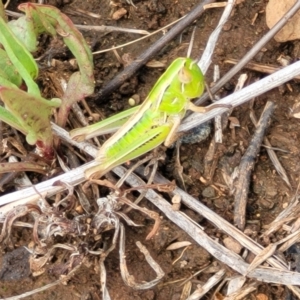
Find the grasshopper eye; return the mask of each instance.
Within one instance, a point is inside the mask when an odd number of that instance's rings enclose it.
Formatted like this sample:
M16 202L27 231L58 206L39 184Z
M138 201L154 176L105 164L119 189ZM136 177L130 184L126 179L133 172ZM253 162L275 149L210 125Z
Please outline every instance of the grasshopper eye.
M182 67L178 73L178 78L181 83L186 84L190 83L192 80L192 75L190 71L191 70L189 70L185 67L183 67L183 69Z

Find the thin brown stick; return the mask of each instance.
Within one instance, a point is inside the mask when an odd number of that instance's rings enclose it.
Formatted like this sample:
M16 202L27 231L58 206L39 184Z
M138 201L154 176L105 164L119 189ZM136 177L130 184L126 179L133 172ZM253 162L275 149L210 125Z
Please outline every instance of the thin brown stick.
M263 140L265 131L268 125L269 120L272 113L275 107L273 102L268 101L257 125L255 133L251 141L250 145L242 158L239 168L239 177L236 184L235 200L234 215L234 222L239 229L244 230L246 220L245 216L246 212L247 197L249 189L250 178L261 144Z
M283 67L272 65L267 65L256 63L249 62L245 67L247 69L253 70L262 73L271 74L283 68ZM236 65L239 61L235 59L228 59L223 62L226 63ZM300 80L300 76L295 76L295 79Z
M29 162L23 161L21 162L15 162L1 163L0 166L0 173L17 172L27 171L36 172L42 174L48 174L46 173L50 170L49 169L47 165L42 165L35 162Z

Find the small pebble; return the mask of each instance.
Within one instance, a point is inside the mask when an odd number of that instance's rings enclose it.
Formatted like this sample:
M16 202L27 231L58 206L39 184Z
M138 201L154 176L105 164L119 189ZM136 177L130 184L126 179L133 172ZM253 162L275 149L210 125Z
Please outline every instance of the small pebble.
M128 101L129 105L132 106L138 105L140 102L140 96L138 94L134 94Z
M242 246L242 245L235 240L230 237L225 237L227 238L223 239L223 242L226 248L238 254L240 253L243 247Z
M123 16L127 14L127 10L123 8L121 8L119 9L113 13L112 18L114 20L118 20L122 18Z
M223 27L223 31L230 31L232 27L232 24L230 23L226 23Z
M216 196L214 188L210 187L206 187L202 192L202 196L206 198L214 198Z

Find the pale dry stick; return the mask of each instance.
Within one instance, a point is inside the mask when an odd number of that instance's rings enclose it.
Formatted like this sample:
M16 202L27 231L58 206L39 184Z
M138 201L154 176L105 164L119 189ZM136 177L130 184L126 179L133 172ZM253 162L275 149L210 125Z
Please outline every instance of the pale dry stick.
M262 237L265 237L271 234L283 226L284 224L289 222L297 218L300 212L300 210L298 190L297 190L289 202L289 204L275 219L271 224L268 224L268 228L262 235Z
M240 290L244 285L247 279L246 277L237 275L239 276L234 276L229 278L225 281L228 281L226 294L227 296L236 292Z
M273 28L268 31L252 48L236 65L219 80L215 86L211 88L211 93L215 93L227 82L245 66L275 35L289 20L300 8L300 1L296 1L295 3L287 13L275 24ZM198 106L209 98L208 93L205 93L195 102ZM202 66L202 64L199 65Z
M298 229L299 231L300 225L300 218L298 215L295 221L296 222L292 222L294 223L290 225L292 226L285 224L283 227L283 229L287 231L287 232L291 232L292 233L297 231Z
M233 8L236 1L234 0L229 0L224 10L220 20L219 21L218 25L214 31L213 31L208 40L204 51L200 60L197 64L205 75L211 63L211 58L214 52L217 41L219 37L221 31L224 25L228 20L231 14Z
M276 147L268 146L265 144L262 145L262 146L267 149L271 149L275 151L278 151L284 153L291 154L291 151Z
M239 91L222 99L219 103L231 104L233 106L237 106L258 96L294 78L295 76L300 75L300 61L299 61L284 68L270 75L259 81L254 83ZM74 185L81 183L86 180L84 176L84 171L90 167L98 165L98 162L93 161L69 172L36 185L37 190L44 196L51 195L62 191L64 187L52 187L53 183L57 180L61 180ZM226 111L226 109L217 108L204 114L195 114L191 116L180 125L180 131L186 131L217 116L217 115ZM96 157L97 150L94 146L86 142L78 143L71 139L68 132L56 125L52 124L53 132L59 137L71 145L79 148L93 157ZM0 197L0 205L4 205L16 201L21 200L24 205L28 201L38 199L39 197L33 188L28 188L21 191L8 194ZM2 207L0 214L10 209L9 207ZM15 203L11 207L16 205Z
M192 287L192 283L193 282L189 281L185 283L182 290L181 295L179 300L186 300L190 294Z
M6 2L4 6L5 10L7 8L10 3L10 0L6 1Z
M78 103L77 102L72 105L72 109L73 113L74 113L81 124L83 126L87 126L89 125L88 121L87 121L85 116Z
M61 284L61 280L57 280L53 282L49 284L48 284L36 289L30 291L17 296L8 297L2 298L0 300L17 300L25 298L33 295L37 293L39 293L55 286L59 284Z
M102 259L101 258L99 263L100 269L100 279L102 294L102 299L105 300L111 300L107 287L107 276L106 269L104 264L104 260Z
M248 285L247 285L236 292L235 292L230 295L226 296L223 300L241 300L246 299L247 296L251 293L257 290L257 283L255 282L256 283L251 283Z
M122 223L120 223L120 245L119 249L120 263L120 267L121 275L123 280L126 284L134 289L141 290L152 288L154 286L162 279L165 274L164 272L159 265L154 260L151 256L148 250L140 242L136 242L136 244L141 252L144 254L146 260L150 266L154 271L155 272L157 277L153 280L149 282L136 283L135 278L131 275L129 273L127 268L125 250L125 231L124 227Z
M205 11L206 9L215 8L219 8L224 7L226 6L228 2L216 2L214 3L209 4L205 5L204 6Z
M228 276L226 276L217 286L214 290L212 294L211 299L215 299L219 295L221 290L225 291L224 290L224 286L228 280ZM226 275L228 275L227 273Z
M61 181L74 186L83 182L86 181L84 174L85 170L98 164L96 161L92 161L66 173L50 179L34 186L33 187L29 187L20 191L8 194L7 194L5 198L0 197L0 205L10 204L5 206L0 209L0 216L10 210L17 205L20 205L35 201L39 199L40 195L45 198L56 194L66 189L65 187L59 186L54 186L55 181ZM95 146L87 142L83 142L79 143L71 139L68 132L64 130L55 124L51 124L56 132L58 137L66 141L71 145L75 146L95 158L98 150ZM36 192L37 190L39 194Z
M260 264L266 260L265 258L272 255L272 250L273 252L278 249L277 248L278 245L282 244L282 246L277 250L282 253L286 251L293 245L299 241L300 237L300 229L298 229L298 230L289 235L273 244L271 244L263 250L261 254L257 255L255 259L252 262L249 268L251 269L252 265L256 266Z
M276 244L280 244L283 243L283 244L279 249L280 252L284 252L288 250L291 246L299 242L300 238L300 229L298 229L298 230L294 232L288 236L281 240L276 243Z
M83 31L91 31L89 30L103 32L111 31L131 33L143 35L148 35L151 33L145 30L134 29L119 27L111 26L99 25L101 26L89 25L83 25L75 24L75 26L79 29Z
M266 146L267 146L266 149L271 161L273 164L277 172L285 183L286 183L291 190L292 187L289 180L284 168L283 167L280 162L275 152L272 148L272 146L267 137L264 137L263 141ZM254 111L251 111L250 114L250 118L252 122L256 127L257 125L257 119Z
M223 140L223 134L222 121L222 117L227 116L228 112L221 115L219 115L214 118L214 130L215 128L214 135L214 143L219 143L221 144ZM218 65L215 65L214 68L214 83L218 80L220 79L220 70ZM215 95L213 99L217 101L218 100L220 99L219 95ZM233 109L229 109L230 111Z
M19 221L15 221L12 225L15 227L30 228L31 230L34 226L32 224ZM0 219L0 223L4 223L5 221L5 217L1 216Z
M274 254L277 248L277 244L273 244L271 243L260 252L253 260L249 266L246 275L259 266L263 263L270 257Z
M261 237L266 237L282 228L283 230L286 225L287 224L291 223L297 219L300 212L298 204L295 211L292 211L291 216L289 217L282 218L277 221L273 221L272 223L265 226L267 229L267 231L262 234ZM290 226L288 226L289 228L290 230ZM286 212L285 210L284 212Z
M75 186L85 181L84 172L89 168L98 164L94 161L93 161L80 167L63 174L34 186L6 195L7 197L0 199L1 205L5 205L0 208L0 217L7 213L12 209L18 205L24 205L30 203L34 203L42 197L44 198L53 196L67 189L63 186L56 186L54 185L57 181L68 182L66 183ZM12 199L9 199L8 195L12 195Z
M82 99L84 100L81 100L81 102L85 110L86 110L90 117L92 117L95 122L96 120L97 122L98 118L95 118L94 113L94 111L93 113L89 105L88 104L86 99Z
M217 284L221 281L224 276L226 272L225 269L221 269L215 274L211 277L209 279L203 286L200 286L200 288L195 290L192 295L191 295L185 300L199 300Z

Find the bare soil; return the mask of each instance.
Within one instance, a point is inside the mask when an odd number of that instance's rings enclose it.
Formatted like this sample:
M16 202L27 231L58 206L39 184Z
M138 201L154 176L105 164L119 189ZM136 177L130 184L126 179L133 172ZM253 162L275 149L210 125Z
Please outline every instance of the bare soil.
M264 245L268 241L261 241L259 237L265 225L269 224L283 209L296 189L299 181L299 148L300 140L299 121L290 116L290 110L298 98L300 89L298 83L294 81L273 90L234 110L232 115L240 121L240 127L235 129L235 135L228 127L224 132L224 143L218 146L216 170L208 186L199 179L207 176L207 165L204 159L209 147L212 136L201 143L181 146L181 160L187 192L198 199L229 222L233 222L233 197L228 194L222 173L225 170L231 170L239 164L241 158L249 144L254 128L249 116L251 104L258 118L267 100L277 103L267 135L273 146L287 151L277 154L291 181L292 191L288 188L276 172L263 146L257 159L255 169L252 175L247 211L247 229L251 229L252 237ZM137 291L125 285L120 274L118 246L105 260L107 275L107 287L112 299L124 300L135 299L148 300L179 299L182 291L181 280L190 276L212 262L217 270L222 265L204 249L199 246L185 233L163 215L150 203L144 200L140 205L161 214L162 222L158 232L150 241L144 241L154 222L137 211L131 211L127 216L144 227L134 227L126 225L126 257L129 270L137 282L148 281L155 278L155 274L149 267L136 246L136 241L141 241L165 272L165 277L156 287L149 290ZM115 8L109 5L109 1L82 1L78 0L71 3L51 3L57 6L72 19L75 24L106 25L141 29L152 31L164 26L189 12L199 2L194 0L179 1L163 0L135 0L136 8L120 2ZM232 67L224 61L228 59L241 59L268 30L265 20L265 9L267 1L256 1L246 0L237 5L222 32L213 59L213 64L219 64L221 76ZM95 104L96 95L123 67L113 52L95 55L95 69L96 87L95 96L87 100L92 110L104 116L110 116L116 112L129 108L128 98L136 93L143 100L164 69L144 67L127 83L117 90L99 106ZM64 262L63 252L58 251L47 265L44 273L36 278L26 271L28 256L25 252L15 253L16 259L7 258L7 253L22 246L27 246L32 240L31 229L15 227L12 233L12 249L3 249L0 288L0 297L4 298L26 292L57 280L59 272L55 272L55 264ZM98 259L90 254L66 285L58 285L27 299L102 299L101 292ZM196 26L196 35L192 53L192 57L196 59L201 55L209 36L216 27L222 12L221 8L209 10L181 35L155 56L155 60L168 64L178 56L185 56L193 27ZM299 41L280 43L273 40L255 57L254 62L280 66L277 60L281 54L291 57L292 62L299 59ZM94 51L125 43L138 37L137 35L119 32L105 33L91 32L82 32ZM134 59L158 39L159 34L118 50L119 56ZM257 291L246 299L258 299L257 295L263 293L270 299L285 299L286 291L283 286L261 283ZM221 241L226 237L226 233L219 231L204 219L186 207L182 207L183 211L203 227L208 235ZM174 150L168 150L165 164L161 164L160 172L170 179L181 183L174 167ZM166 247L176 241L189 241L193 244L182 254L182 249L167 252ZM193 290L199 284L206 282L211 275L207 270L193 279ZM247 83L252 83L266 75L250 70L242 70L249 75ZM237 80L236 76L220 93L221 97L232 92ZM118 20L113 20L112 15L118 8L125 8L127 13ZM41 74L40 82L48 95L53 92L45 83ZM103 237L108 244L113 234L113 230L104 233ZM100 18L93 18L84 13L80 13L78 9L100 15ZM270 237L273 243L282 238L281 234L276 234ZM206 77L208 84L212 82L212 66ZM69 57L53 53L56 60L65 60ZM59 243L72 242L73 238L66 240L58 237ZM19 270L8 274L2 268ZM236 274L227 267L228 276ZM204 299L211 299L212 291ZM219 186L219 192L210 186ZM12 2L10 9L13 10L16 4ZM50 73L56 72L53 68ZM18 267L14 261L18 261Z

